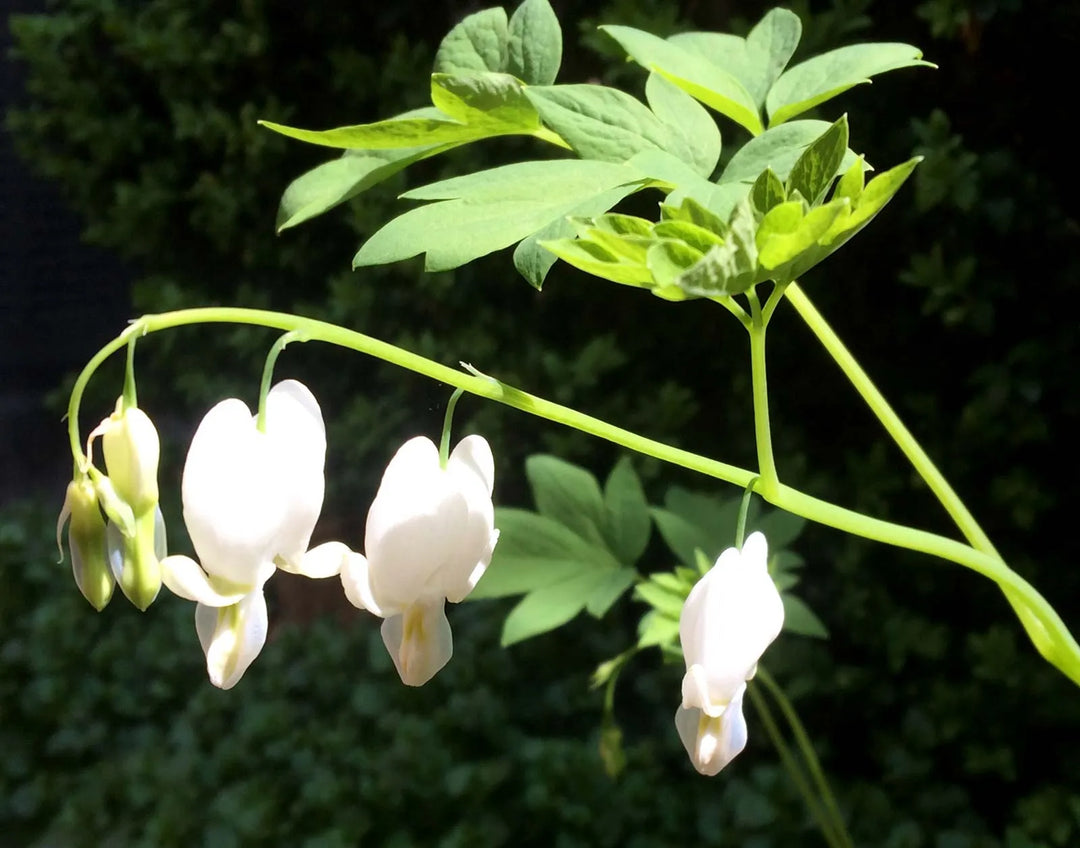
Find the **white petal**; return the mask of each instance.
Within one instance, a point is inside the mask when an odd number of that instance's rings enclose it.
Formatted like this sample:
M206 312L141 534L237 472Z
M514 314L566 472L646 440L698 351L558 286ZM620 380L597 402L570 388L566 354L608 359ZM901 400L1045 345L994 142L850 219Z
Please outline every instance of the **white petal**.
M292 566L291 570L298 570L321 510L324 496L324 469L326 445L325 428L319 405L310 391L299 381L286 380L274 386L267 395L266 414L266 434L271 443L272 458L276 468L277 484L285 489L288 505L284 518L278 529L274 553Z
M274 558L277 535L289 509L289 503L274 466L271 446L265 435L258 432L247 406L235 398L218 404L207 413L194 436L185 464L182 489L185 522L203 568L209 573L242 585L256 584L265 564Z
M364 609L381 617L397 614L397 609L385 609L374 596L370 583L369 563L363 555L354 552L350 552L341 570L340 575L346 597L350 603L360 609Z
M154 542L154 550L156 558L160 561L167 557L167 536L166 527L162 512L159 505L155 507Z
M433 677L452 657L452 634L445 612L445 601L427 605L415 605L407 608L403 613L386 619L381 628L381 635L403 683L410 686L421 686Z
M242 586L230 583L222 578L211 577L191 558L179 554L164 558L161 562L163 582L175 595L208 607L217 608L231 606L237 603L254 590L252 586Z
M481 482L489 498L493 490L494 482L494 459L488 442L481 436L473 434L462 439L450 454L447 464L447 469L453 471L460 469L465 472L473 474Z
M688 670L698 664L708 681L708 701L694 704L711 712L731 701L742 682L749 678L762 654L779 633L783 622L783 608L779 593L763 564L768 556L764 537L756 532L748 539L743 551L731 548L723 552L712 569L695 585L685 603L680 621L680 637Z
M239 603L228 607L212 608L199 603L196 608L196 627L203 650L206 656L208 674L212 684L223 689L229 689L235 686L265 644L268 626L267 608L262 587L246 595Z
M352 551L346 545L340 542L326 542L304 553L298 565L292 563L278 560L278 565L284 570L315 579L327 578L339 575Z
M682 707L676 712L675 721L680 738L695 768L703 775L714 776L733 760L745 747L747 740L747 729L741 709L745 686L736 693L728 708L718 717L710 717L699 709Z

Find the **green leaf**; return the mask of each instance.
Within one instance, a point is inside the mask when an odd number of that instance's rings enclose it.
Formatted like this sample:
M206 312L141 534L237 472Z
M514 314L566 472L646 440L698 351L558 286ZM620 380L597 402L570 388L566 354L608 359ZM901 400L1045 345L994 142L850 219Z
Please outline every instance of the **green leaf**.
M802 272L802 263L796 263L803 254L814 248L840 215L847 213L850 203L847 199L841 199L813 209L804 215L801 201L788 201L773 208L762 220L756 236L758 259L762 267L769 270L778 282L788 282ZM794 274L790 269L793 263L801 270Z
M520 242L514 251L513 258L515 268L533 287L539 290L542 286L548 272L558 258L554 253L542 246L542 242L569 239L576 232L572 223L565 215L552 221ZM573 209L569 214L573 216L593 216L600 215L615 205L626 196L636 190L636 186L625 186L597 194Z
M662 288L676 285L683 273L702 259L704 253L680 241L662 239L649 246L646 264L656 284Z
M557 133L582 158L610 162L625 162L641 151L651 149L666 150L672 146L671 132L645 105L630 95L617 89L599 85L571 85L528 87L525 93L546 125Z
M863 159L860 157L847 169L839 181L832 195L833 199L844 197L851 199L854 203L858 198L864 187L864 177L865 171Z
M670 37L669 42L693 51L738 79L760 109L764 105L768 91L786 66L801 37L801 22L796 14L784 9L773 9L751 30L746 39L727 34L700 32L684 33Z
M738 184L718 185L704 178L683 161L666 151L646 150L634 156L627 164L645 177L665 183L671 188L666 200L667 205L678 207L689 197L722 219L728 217L742 198L747 194L748 188Z
M695 250L699 257L715 246L723 244L724 239L718 234L698 225L682 221L668 221L660 221L655 225L653 234L656 238L681 241Z
M787 193L781 180L770 168L766 168L759 176L751 190L751 199L756 209L763 214L767 213L776 206L784 202L787 197Z
M500 537L492 558L493 565L501 558L529 558L555 560L568 560L578 562L582 568L607 569L618 567L618 563L608 550L583 538L560 521L528 510L500 507L495 510L495 525L500 529Z
M341 127L322 131L317 131L291 127L267 121L258 121L262 126L291 138L317 145L341 149L381 150L388 149L412 148L437 144L460 143L481 139L491 134L489 126L469 126L440 115L434 108L422 116L393 118L373 123Z
M735 153L718 180L722 184L736 182L753 183L766 168L772 169L781 180L786 180L799 157L807 146L829 129L830 123L814 120L800 120L771 128L761 135L749 141ZM858 157L849 149L845 154L841 167L848 168Z
M604 498L596 478L587 470L550 455L537 454L528 457L525 464L525 471L539 513L560 522L583 538L604 546L603 533L606 527Z
M539 115L525 96L523 88L518 80L507 74L488 72L463 74L433 74L431 78L431 98L434 105L449 117L475 128L489 128L490 134L521 133L533 132L540 127Z
M595 216L590 220L590 226L600 230L619 235L651 237L653 224L646 219L619 213L609 213Z
M758 254L755 238L759 216L747 196L738 206L730 222L724 244L713 248L695 265L689 269L679 278L678 285L687 295L707 297L742 293L758 281Z
M348 200L400 171L414 162L444 152L458 145L452 143L394 150L348 153L339 158L318 166L297 178L285 189L278 209L276 227L279 232L309 220Z
M489 71L500 72L506 70L508 60L510 35L505 10L499 7L482 10L466 17L447 34L440 44L436 54L433 72L452 74Z
M353 267L390 263L426 252L426 269L434 271L457 267L491 252L509 246L576 210L584 203L621 185L628 194L640 187L640 175L627 167L601 162L573 160L554 160L517 163L446 180L407 192L403 197L446 200L407 212L390 221L368 239L353 259Z
M679 637L679 619L664 615L654 609L643 615L638 628L638 647L643 648L666 644L676 641Z
M839 170L847 149L848 135L848 127L846 114L827 129L824 133L805 148L792 167L787 184L788 194L798 190L812 206L817 205L824 196L829 186Z
M736 77L701 56L678 45L641 30L623 26L603 26L599 28L616 40L633 59L645 68L660 74L696 99L738 123L755 136L764 130L756 101Z
M690 567L696 567L695 551L702 550L714 556L720 551L711 552L712 540L709 533L696 523L670 509L653 507L650 512L661 536L669 548L682 563Z
M651 73L647 79L645 93L649 106L655 115L668 129L670 134L681 141L681 145L677 151L697 173L706 178L710 177L716 167L722 148L720 131L712 117L696 100L659 74Z
M621 568L607 574L602 581L597 581L586 602L585 608L588 613L597 618L601 618L628 588L634 584L638 577L637 571L632 568Z
M511 611L504 622L500 644L505 647L531 637L554 629L568 622L584 609L588 599L600 583L608 579L608 573L586 572L561 582L538 589L525 596Z
M789 69L779 77L769 92L765 104L772 128L842 93L855 85L870 82L870 77L891 70L913 66L936 67L930 63L921 60L922 52L910 45L897 43L867 43L847 46L816 56Z
M752 522L748 522L749 526L765 535L769 546L770 551L780 552L794 541L802 532L806 524L805 519L780 509L773 509ZM785 568L795 567L802 564L801 557L784 551L780 563Z
M649 581L672 593L677 594L685 599L696 583L698 578L697 574L686 569L681 569L684 573L684 577L670 572L657 572L649 576ZM692 582L687 582L685 574L693 574Z
M665 494L665 507L696 525L706 534L706 542L698 547L705 552L709 567L721 552L734 544L737 520L742 497L720 498L711 495L693 491L674 485ZM758 500L751 500L747 519L751 525L759 510ZM696 557L686 562L690 567L697 567Z
M475 588L468 596L470 600L504 597L523 594L545 586L564 581L578 574L589 570L580 561L574 560L536 557L502 556L496 555Z
M529 85L549 85L554 82L561 64L562 52L562 33L558 18L547 0L524 0L510 18L508 32L508 52L506 70Z
M691 197L685 197L679 205L667 203L661 205L661 216L663 221L669 221L684 222L692 224L722 236L727 232L728 228L724 219Z
M789 594L783 594L781 598L784 609L784 619L783 630L798 635L815 638L828 638L828 633L824 624L805 602L796 596Z
M686 596L669 590L651 581L646 581L638 584L634 591L634 597L647 603L664 615L677 619L680 617Z
M621 284L639 287L652 285L652 275L644 264L630 262L618 256L606 246L584 239L563 238L540 242L540 246L568 264L588 274Z
M652 242L652 237L633 235L621 236L608 231L596 228L590 228L579 232L579 237L583 240L599 246L610 252L617 260L635 265L645 264L648 247Z

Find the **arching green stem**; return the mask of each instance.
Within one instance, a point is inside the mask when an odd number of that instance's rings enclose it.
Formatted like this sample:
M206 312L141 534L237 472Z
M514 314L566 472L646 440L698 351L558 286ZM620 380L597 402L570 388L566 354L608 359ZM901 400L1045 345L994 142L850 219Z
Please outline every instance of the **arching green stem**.
M230 323L261 326L302 333L306 339L326 342L382 359L465 391L578 430L648 456L745 488L756 476L754 472L708 458L642 436L567 407L536 397L475 371L469 375L371 337L328 323L293 315L260 310L220 307L186 310L146 316L133 323L94 356L76 379L68 407L69 438L75 463L81 467L86 463L79 441L78 415L81 399L90 378L103 361L126 344L130 337L182 326L209 323ZM808 519L870 539L924 553L962 564L998 582L1011 598L1017 598L1018 613L1041 654L1080 685L1080 648L1051 606L1028 584L997 556L933 533L869 517L811 496L777 482L772 487L758 486L756 490L767 502Z
M440 467L444 469L446 468L449 456L449 447L451 439L451 433L454 411L458 401L465 390L459 388L453 392L448 402L444 420L439 453L440 463Z
M124 387L123 390L123 404L124 408L133 408L137 407L137 392L134 365L134 359L137 337L133 335L128 340Z
M267 355L262 375L256 423L256 427L259 432L265 432L266 420L266 401L270 388L277 359L286 346L293 342L304 342L309 340L308 336L301 330L292 330L282 335L272 346Z

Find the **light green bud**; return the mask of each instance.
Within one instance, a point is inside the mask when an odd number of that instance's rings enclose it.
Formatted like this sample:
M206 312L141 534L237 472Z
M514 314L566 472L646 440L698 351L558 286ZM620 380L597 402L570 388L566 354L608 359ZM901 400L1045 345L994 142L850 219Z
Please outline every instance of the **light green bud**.
M96 429L101 435L107 472L119 496L130 505L136 517L153 511L159 499L157 477L160 449L160 443L155 427L146 414L136 407L123 408L122 398L115 412Z
M100 611L109 603L114 589L115 580L107 558L106 525L98 504L98 498L93 484L87 477L69 483L64 504L57 525L57 542L61 549L61 561L63 556L61 535L64 523L70 519L68 530L68 541L74 578L80 591L90 604Z

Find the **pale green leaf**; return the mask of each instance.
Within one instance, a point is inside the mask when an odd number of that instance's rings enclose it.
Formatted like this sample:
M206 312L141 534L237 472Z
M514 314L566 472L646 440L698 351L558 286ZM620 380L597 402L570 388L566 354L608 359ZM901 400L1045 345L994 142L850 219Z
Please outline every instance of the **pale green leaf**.
M727 219L738 203L748 192L749 187L734 183L719 185L704 178L686 163L666 151L648 150L635 155L627 164L643 176L667 184L670 192L665 200L667 205L677 207L690 198L722 219Z
M558 257L549 250L543 247L541 243L549 240L554 241L571 237L575 232L572 222L565 216L552 221L520 242L514 250L513 260L515 268L536 290L541 288L548 272ZM598 193L570 211L571 216L593 216L602 214L632 192L636 190L637 186L626 186Z
M721 184L736 182L753 183L766 168L772 169L782 181L787 179L793 166L805 148L829 129L830 124L824 121L812 120L800 120L771 128L761 135L749 141L734 154L719 178ZM858 157L849 149L845 154L841 167L848 168Z
M798 635L815 638L828 638L828 632L822 621L810 608L806 603L796 596L789 594L783 594L781 598L784 609L784 619L783 630Z
M309 220L348 200L421 159L436 155L457 146L455 143L394 150L347 153L342 157L320 165L297 178L285 189L278 209L276 225L279 232Z
M431 98L434 105L452 119L471 126L490 128L491 134L526 133L535 131L540 125L539 116L527 98L519 81L508 74L489 72L478 72L465 74L433 74L431 78Z
M369 238L353 259L353 267L388 263L425 253L428 271L451 269L521 240L579 208L583 203L620 185L630 194L640 177L631 169L603 162L570 160L517 163L446 180L407 192L404 197L424 199L445 199L445 202L421 206L392 220Z
M689 223L710 231L722 237L727 231L727 225L724 219L691 197L685 197L679 205L668 203L661 204L661 216L663 221L677 221Z
M650 580L638 583L634 590L634 597L648 604L664 615L678 619L684 604L686 596L669 590Z
M763 107L769 90L786 66L800 39L801 23L797 15L785 9L773 9L757 24L745 39L729 34L702 32L683 33L668 38L670 42L693 52L734 76L751 96L759 109Z
M506 70L510 38L506 12L500 7L483 10L467 16L444 37L436 53L433 72L453 74L489 71L500 72Z
M805 148L792 167L786 187L789 194L797 190L812 206L818 204L825 194L840 168L847 148L848 136L848 127L846 114L830 126L824 133Z
M510 18L508 30L508 52L506 70L529 85L550 85L555 81L562 59L562 31L557 17L548 0L524 0Z
M601 230L618 235L640 236L647 237L651 236L653 224L646 219L619 213L609 213L591 217L589 226Z
M525 93L546 125L558 134L581 158L612 162L624 162L645 149L667 150L672 144L671 132L646 106L629 94L608 86L582 84L578 85L542 86L526 88Z
M686 569L681 569L684 573L693 574L693 580L689 583L682 577L674 573L666 572L658 572L650 575L648 580L668 591L677 594L684 598L687 597L693 586L697 581L697 574Z
M834 200L845 196L850 199L854 205L862 191L864 186L865 167L861 157L847 169L838 182L832 196Z
M657 223L654 228L654 237L661 239L674 239L685 243L695 250L699 257L715 246L723 244L723 238L718 234L698 225L683 221L673 221L669 220Z
M771 126L776 126L842 93L855 85L870 82L870 77L891 70L913 66L935 67L931 64L921 60L922 52L910 45L897 43L864 43L839 48L809 59L789 69L779 77L769 92L765 103Z
M679 638L679 618L663 615L654 609L643 615L638 628L638 646L643 648L667 644L673 642Z
M601 26L602 30L615 39L634 60L647 69L658 73L699 101L730 118L756 136L764 130L758 107L753 97L736 77L699 55L649 33L626 26Z
M680 241L661 239L651 245L648 250L646 263L656 284L661 287L675 286L682 274L702 259L704 253Z
M626 235L618 235L612 232L596 228L590 228L578 234L580 239L598 245L611 253L617 260L635 265L645 264L647 251L653 240L650 236Z
M813 209L804 215L800 201L788 201L773 208L762 220L756 236L758 259L762 267L769 270L778 282L788 282L796 276L785 267L797 261L800 255L814 247L834 223L838 216L846 213L851 202L844 198Z
M288 137L313 144L340 149L382 150L474 141L491 135L490 127L469 126L445 117L428 116L422 117L394 118L373 123L341 127L322 131L301 129L266 121L258 122L263 126Z
M742 293L758 281L758 254L755 238L759 216L748 197L740 202L730 221L724 244L713 248L695 265L682 274L677 282L679 286L687 295L708 297Z
M586 572L561 582L538 589L526 595L509 613L504 623L500 644L505 647L556 628L568 622L584 609L588 599L598 586L609 578L609 572Z
M617 256L605 246L583 239L564 238L540 242L540 246L568 264L588 274L620 284L638 287L652 285L652 276L644 264L631 263Z
M537 454L528 457L525 464L525 471L539 513L560 522L585 539L603 545L603 532L606 528L604 498L595 476L585 469L550 455Z
M682 146L671 149L686 160L697 173L706 178L710 177L715 169L721 152L721 134L713 118L696 100L659 74L651 73L647 79L645 91L647 100L652 111L668 129L672 136L680 140Z
M638 577L637 571L632 568L621 568L607 574L604 579L595 585L586 602L586 611L591 615L597 618L601 618L628 588L634 584Z

